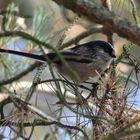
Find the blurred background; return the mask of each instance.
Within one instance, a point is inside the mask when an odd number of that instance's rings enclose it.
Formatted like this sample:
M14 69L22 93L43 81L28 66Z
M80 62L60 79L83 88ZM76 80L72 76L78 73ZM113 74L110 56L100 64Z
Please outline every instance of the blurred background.
M50 44L53 46L57 46L58 43L64 34L67 36L64 39L63 44L67 43L70 40L82 33L93 29L94 28L101 28L103 25L98 25L90 21L84 17L80 17L71 11L66 9L62 6L57 5L56 3L51 0L42 0L38 1L34 0L0 0L0 11L6 11L7 7L12 8L20 15L15 18L9 16L8 21L6 27L9 30L16 30L16 29L27 32L35 37L40 40ZM58 119L65 124L70 125L83 125L83 127L87 132L91 133L92 129L92 124L89 120L89 118L83 117L78 114L74 113L72 109L59 103L60 101L56 94L55 89L56 88L54 83L48 83L43 83L38 85L35 90L33 95L30 100L29 103L33 105L53 118ZM139 111L140 104L139 101L140 98L139 91L140 93L139 86L136 81L139 79L139 72L136 76L133 66L128 65L127 61L125 60L119 63L116 68L116 73L121 77L121 81L119 85L120 91L124 90L122 84L128 77L130 74L131 79L127 86L125 90L130 92L127 99L126 99L129 106L133 106L137 110ZM0 56L0 76L0 82L6 79L13 77L27 68L35 62L32 60L18 56L9 55L5 54ZM25 98L31 91L32 84L36 77L38 77L39 69L35 69L29 73L21 78L8 84L0 86L2 87L1 89L0 100L6 99L9 93L14 93L23 98ZM76 139L75 136L78 132L74 132L72 136L70 130L56 127L52 126L43 126L39 125L41 126L35 127L34 131L30 139L35 139L39 140L48 139L64 139L68 140L72 139ZM137 16L139 18L140 1L135 1L135 5L133 5L131 0L130 1L120 0L111 0L111 8L110 10L120 17L128 20L135 24L137 24L132 11L136 8ZM9 38L1 38L1 48L5 48L32 53L36 53L40 54L41 52L38 46L34 43L25 39L19 37L13 38L7 37ZM114 46L117 57L121 56L124 46L128 46L131 45L131 55L137 59L139 58L140 47L133 44L124 38L120 38L117 34L113 34ZM4 106L3 111L5 116L9 116L8 119L15 120L15 122L22 122L22 120L31 122L36 117L29 113L27 117L22 111L21 115L17 112L12 103ZM24 139L24 137L18 138L17 133L19 127L8 127L5 121L0 128L0 134L4 136L2 139L7 140L10 138L15 138L17 135L17 139ZM78 44L99 39L107 41L106 35L102 34L101 31L98 31L80 40L75 43L64 47L72 47L76 44ZM41 70L39 77L41 81L48 80L52 78L51 74L47 66ZM72 90L67 89L66 94L66 98L70 102L75 100L75 96ZM22 133L23 135L28 136L31 134L32 127L27 127ZM1 30L3 32L3 22L4 14L0 16ZM82 94L85 98L89 95L89 91L85 90L82 90ZM61 82L61 86L63 93L66 89L66 88ZM93 0L98 5L102 5L102 2L98 0L97 1ZM88 102L91 102L92 109L94 110L93 99ZM134 113L130 113L132 118L138 115ZM77 139L79 139L82 137L80 132ZM50 51L46 47L45 49L46 53ZM57 74L57 70L54 69L54 74L58 75ZM72 107L78 110L74 104ZM88 85L88 88L91 88L91 85Z

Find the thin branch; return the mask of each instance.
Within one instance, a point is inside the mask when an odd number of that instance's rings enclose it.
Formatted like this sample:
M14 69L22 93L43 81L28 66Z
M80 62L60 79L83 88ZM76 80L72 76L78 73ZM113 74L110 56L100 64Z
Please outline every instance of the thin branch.
M28 67L28 68L24 70L20 73L8 79L5 79L0 81L0 85L3 86L11 83L17 80L18 80L33 70L37 67L41 65L43 63L36 62L32 64Z
M91 91L91 89L81 84L79 85L75 83L71 82L67 80L68 81L61 79L48 79L46 80L40 81L39 84L51 82L56 82L56 81L64 83L68 85L72 86L76 85L74 86L79 86L81 88L86 90Z
M68 41L63 44L61 44L63 45L59 48L62 49L71 45L74 44L78 43L81 39L88 37L88 36L93 34L96 33L101 33L102 29L102 27L100 26L98 27L90 28L90 29L81 33L74 38L72 38L72 39Z
M49 125L56 125L62 128L66 128L66 129L78 130L78 131L82 132L85 137L86 140L88 140L88 137L87 134L83 130L76 126L72 126L72 125L66 125L66 124L64 124L57 121L39 120L39 119L38 120L34 120L35 121L35 127L37 127L37 126L49 126ZM12 121L8 121L8 120L6 120L6 124L3 125L8 126L10 125L11 126L12 125L12 126L18 126L22 124L24 127L31 127L34 124L30 122L26 122L24 123L24 122L12 122ZM5 120L0 121L0 124L3 124L5 122Z
M76 126L68 125L64 124L60 122L59 122L51 116L50 116L39 109L35 107L20 99L14 96L10 96L9 100L11 100L17 108L21 111L21 110L25 110L26 112L30 111L34 114L41 118L43 120L39 120L38 125L44 125L42 124L49 125L56 125L62 128L64 128L76 130L81 131L79 132L83 133L84 136L86 140L88 139L88 137L86 133L80 128ZM21 123L19 123L11 122L10 120L9 124L7 119L6 121L6 117L5 120L2 120L0 120L0 124L3 124L4 122L5 121L7 122L6 124L9 125L14 125L18 126L16 125ZM28 126L32 126L31 122L29 123L23 123L21 124L25 124L26 128ZM35 124L37 125L37 121Z
M50 44L46 43L43 41L41 41L27 33L22 31L4 31L6 32L1 32L0 34L0 38L7 37L21 37L25 39L29 40L39 45L41 45L47 47L49 49L53 49L53 48Z

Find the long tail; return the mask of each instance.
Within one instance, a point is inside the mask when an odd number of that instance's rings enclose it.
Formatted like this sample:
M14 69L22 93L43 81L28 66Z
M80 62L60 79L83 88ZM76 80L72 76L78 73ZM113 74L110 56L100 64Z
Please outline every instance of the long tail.
M46 62L46 57L45 59L44 55L39 55L33 54L22 52L12 50L6 49L1 49L0 47L0 53L6 53L13 54L25 57L31 58L37 60L37 61Z
M57 59L57 55L54 53L49 53L45 55L47 56L42 55L40 55L28 53L17 51L6 49L1 49L0 47L0 53L5 53L17 55L21 56L26 57L37 60L38 61L40 61L44 63L47 61L48 58L51 62L59 64L61 63L61 61L58 57ZM67 61L72 61L82 63L91 63L92 61L92 59L91 58L83 57L78 54L71 52L61 52L61 56L62 54ZM46 58L47 57L47 60Z

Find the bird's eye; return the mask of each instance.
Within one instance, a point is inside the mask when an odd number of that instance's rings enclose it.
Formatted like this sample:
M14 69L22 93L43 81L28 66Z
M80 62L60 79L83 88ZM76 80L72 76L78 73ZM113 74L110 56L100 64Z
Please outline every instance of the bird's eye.
M107 49L103 50L107 53L110 51Z

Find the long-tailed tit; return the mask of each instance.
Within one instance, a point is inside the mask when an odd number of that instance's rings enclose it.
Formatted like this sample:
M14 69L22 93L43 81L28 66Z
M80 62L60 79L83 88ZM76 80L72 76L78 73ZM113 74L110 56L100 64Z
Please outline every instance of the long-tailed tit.
M59 52L65 59L66 61L69 65L78 75L80 79L80 81L84 81L89 79L89 77L94 77L97 75L97 71L98 73L102 73L108 68L115 57L115 53L113 48L111 44L104 41L98 40L96 41L94 41L78 45L77 45L74 47L69 49L65 49ZM58 72L65 76L69 78L70 76L69 72L68 71L60 59L57 54L52 52L45 55L41 55L33 54L23 52L13 51L15 50L0 49L0 53L8 53L22 56L31 58L41 62L45 63L47 59L51 61L56 67L58 70Z

